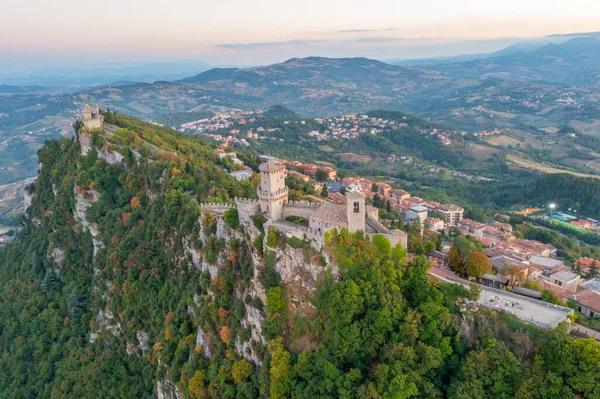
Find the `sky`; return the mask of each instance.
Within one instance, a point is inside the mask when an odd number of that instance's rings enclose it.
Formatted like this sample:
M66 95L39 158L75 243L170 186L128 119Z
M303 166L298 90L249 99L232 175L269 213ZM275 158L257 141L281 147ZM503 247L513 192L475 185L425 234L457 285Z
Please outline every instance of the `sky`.
M542 37L549 34L600 31L600 0L423 0L419 1L393 0L110 0L95 1L81 0L1 0L0 5L0 68L19 70L42 64L47 66L60 65L66 62L117 62L141 60L201 60L212 65L257 65L283 61L289 58L313 55L337 57L348 56L365 56L378 59L409 59L495 51L524 38Z

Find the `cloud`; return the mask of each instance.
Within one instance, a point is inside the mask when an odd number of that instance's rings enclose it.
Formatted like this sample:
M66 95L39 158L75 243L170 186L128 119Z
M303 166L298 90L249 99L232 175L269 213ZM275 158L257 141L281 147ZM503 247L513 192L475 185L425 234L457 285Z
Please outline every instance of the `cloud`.
M290 45L309 45L320 44L324 43L329 42L328 40L318 39L293 39L295 40L281 41L268 42L234 43L217 44L213 46L215 47L227 49L246 49L259 48L274 47Z
M379 30L375 29L350 29L346 30L339 30L338 33L353 33L370 32L376 32Z
M377 37L367 37L354 39L347 41L350 43L388 43L397 42L412 41L427 40L430 38L411 38L391 37L387 37L379 36Z

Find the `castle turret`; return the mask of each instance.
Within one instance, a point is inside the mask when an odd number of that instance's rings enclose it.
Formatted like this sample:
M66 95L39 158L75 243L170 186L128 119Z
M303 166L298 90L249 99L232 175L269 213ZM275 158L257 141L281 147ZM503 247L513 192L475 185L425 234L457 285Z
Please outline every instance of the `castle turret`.
M89 120L91 119L92 115L91 116L92 111L90 107L87 104L83 106L82 111L83 119L84 121Z
M93 109L87 104L82 107L82 116L77 119L82 121L85 129L89 131L96 129L103 129L103 117L100 113L99 107L96 103L93 107Z
M358 184L353 184L346 189L346 208L348 227L348 232L365 231L366 215L366 206L365 201L366 197Z
M281 219L283 214L283 207L284 203L288 198L288 189L285 184L285 166L277 162L270 161L259 165L260 177L260 186L256 189L260 202L261 211L274 221Z

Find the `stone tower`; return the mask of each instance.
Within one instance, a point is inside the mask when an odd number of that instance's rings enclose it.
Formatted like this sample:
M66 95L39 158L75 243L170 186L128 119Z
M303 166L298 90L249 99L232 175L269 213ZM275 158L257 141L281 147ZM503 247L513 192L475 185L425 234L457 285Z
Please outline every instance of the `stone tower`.
M268 217L275 221L282 218L284 202L288 200L288 189L285 184L285 166L277 162L270 161L259 165L260 177L260 183L257 192L260 202L261 211Z
M366 197L362 190L358 184L355 184L348 187L346 191L346 209L348 226L347 227L349 232L365 231L366 215L366 206L365 201Z
M86 103L82 109L83 121L90 120L92 116L91 114L92 114L91 108Z

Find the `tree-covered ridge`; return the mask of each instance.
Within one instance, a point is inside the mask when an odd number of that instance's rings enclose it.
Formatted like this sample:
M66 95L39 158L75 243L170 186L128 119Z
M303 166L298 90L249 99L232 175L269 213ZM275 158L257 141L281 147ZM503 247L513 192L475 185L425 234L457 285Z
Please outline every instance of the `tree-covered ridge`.
M475 295L461 286L440 284L426 275L430 264L421 256L409 262L404 248L392 247L381 235L369 240L360 233L332 232L321 254L301 240L291 240L264 226L265 218L255 217L247 226L233 210L221 216L200 210L202 202L225 202L255 189L251 182L237 182L218 168L211 147L202 141L113 113L108 120L123 129L111 137L95 132L94 149L82 157L79 145L70 140L49 141L40 152L40 176L30 190L33 200L16 241L0 251L0 398L69 398L156 397L158 382L175 384L183 398L393 398L598 397L600 348L594 341L569 339L565 329L544 333L489 312L461 313L458 301ZM303 307L295 307L291 300L294 287L278 273L282 252L295 250L297 255L316 260L314 268L331 268ZM253 328L244 322L251 310L262 315L262 337L252 337ZM125 162L112 165L97 158L100 151L123 152ZM264 288L264 302L254 290L256 280ZM145 153L139 160L132 152ZM252 348L237 345L249 341ZM190 254L196 249L199 261Z

